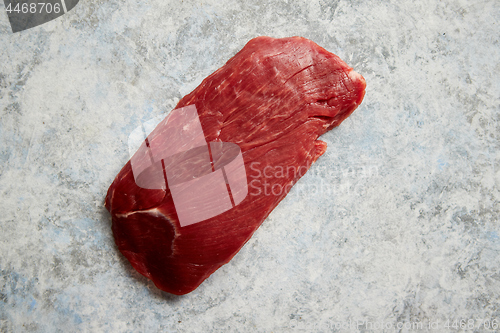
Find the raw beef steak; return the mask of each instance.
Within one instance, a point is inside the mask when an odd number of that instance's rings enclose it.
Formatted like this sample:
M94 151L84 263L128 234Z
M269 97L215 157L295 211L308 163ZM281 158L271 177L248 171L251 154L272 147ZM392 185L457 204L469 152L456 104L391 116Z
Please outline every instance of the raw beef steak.
M192 92L180 100L176 109L196 110L205 140L197 147L205 153L210 148L209 169L192 176L196 178L226 169L223 174L232 205L221 214L185 225L180 222L172 192L174 184L168 174L173 162L165 159L157 163L159 175L167 180L162 186L147 186L134 171L131 161L140 164L143 159L150 161L145 151L154 146L168 145L170 141L161 136L169 131L166 120L158 125L131 160L121 170L108 190L105 205L112 215L112 228L117 246L138 272L152 280L158 288L173 294L185 294L195 289L210 275L234 256L309 167L326 151L326 143L318 140L319 136L338 125L356 109L363 99L366 84L362 76L356 73L339 58L311 41L300 37L277 39L266 37L254 38L221 68L209 76ZM235 201L236 196L228 167L217 166L216 149L217 143L232 144L232 159L240 150L244 163L243 173L246 177L247 191ZM177 167L184 176L195 168ZM205 190L191 192L194 198ZM190 206L193 211L201 207Z

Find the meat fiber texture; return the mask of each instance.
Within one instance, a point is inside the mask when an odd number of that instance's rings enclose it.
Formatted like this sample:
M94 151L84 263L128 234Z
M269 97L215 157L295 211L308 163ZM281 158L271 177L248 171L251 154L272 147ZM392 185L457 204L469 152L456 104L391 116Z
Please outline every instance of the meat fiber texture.
M112 216L112 229L118 248L137 271L153 281L158 288L170 293L180 295L193 291L208 277L237 253L298 180L326 150L327 144L317 138L337 126L356 109L363 99L366 84L364 79L338 57L309 40L301 37L283 38L258 37L253 39L222 67L208 77L192 92L181 99L175 109L195 105L206 142L229 142L239 146L243 158L249 194L238 204L221 214L197 223L181 227L170 188L149 189L136 185L130 160L121 170L108 190L105 205ZM165 123L160 123L155 131L161 130Z

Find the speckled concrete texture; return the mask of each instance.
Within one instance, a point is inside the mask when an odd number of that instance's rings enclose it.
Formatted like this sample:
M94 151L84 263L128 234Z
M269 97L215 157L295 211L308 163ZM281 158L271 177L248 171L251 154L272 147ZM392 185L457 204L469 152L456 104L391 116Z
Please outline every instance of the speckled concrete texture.
M13 34L5 12L0 17L0 331L5 332L374 332L458 332L452 325L466 323L467 332L493 332L494 323L500 324L500 168L500 87L499 36L500 4L497 0L479 1L452 0L442 1L253 1L83 0L67 14L40 26ZM138 274L116 249L110 227L110 218L103 206L105 193L113 178L128 159L127 137L140 123L171 110L179 99L236 53L251 38L261 35L280 37L299 35L310 39L339 56L367 79L365 102L342 125L323 136L329 148L230 263L221 268L192 293L178 298L159 291L150 281Z

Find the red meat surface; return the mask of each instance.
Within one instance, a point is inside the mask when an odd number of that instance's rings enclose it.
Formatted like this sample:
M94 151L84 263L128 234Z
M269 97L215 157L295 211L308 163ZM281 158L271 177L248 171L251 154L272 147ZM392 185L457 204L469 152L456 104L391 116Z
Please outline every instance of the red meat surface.
M298 37L276 39L268 37L259 37L252 40L222 67L208 77L192 92L180 100L176 108L195 105L207 142L229 142L237 144L242 152L248 184L248 193L244 200L233 208L217 216L192 225L180 226L170 189L144 189L135 183L130 160L121 170L108 190L105 205L112 216L112 229L118 248L138 272L149 278L162 290L179 295L193 291L209 276L237 253L298 180L326 149L326 143L317 138L338 125L356 109L363 99L366 84L364 79L338 57L309 40Z

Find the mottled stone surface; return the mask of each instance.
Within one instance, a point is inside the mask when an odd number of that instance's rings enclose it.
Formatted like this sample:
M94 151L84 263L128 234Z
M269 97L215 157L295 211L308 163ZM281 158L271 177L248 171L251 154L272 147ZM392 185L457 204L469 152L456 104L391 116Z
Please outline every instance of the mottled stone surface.
M478 333L484 331L484 320L500 319L500 139L500 91L499 38L500 2L493 0L474 2L461 0L405 2L393 1L202 1L81 1L70 13L43 25L13 35L5 12L0 20L0 332L60 332L79 331L137 332L162 331L200 332L379 331L382 323L388 331L428 331L429 322L440 325L434 332L444 332L446 320L474 319ZM103 203L107 188L128 157L127 135L142 122L171 110L179 99L241 48L251 38L262 34L277 37L301 35L337 54L367 79L366 99L357 111L338 128L321 137L330 147L273 213L236 257L190 294L179 298L161 292L148 280L137 273L116 249ZM424 328L410 326L419 321Z

